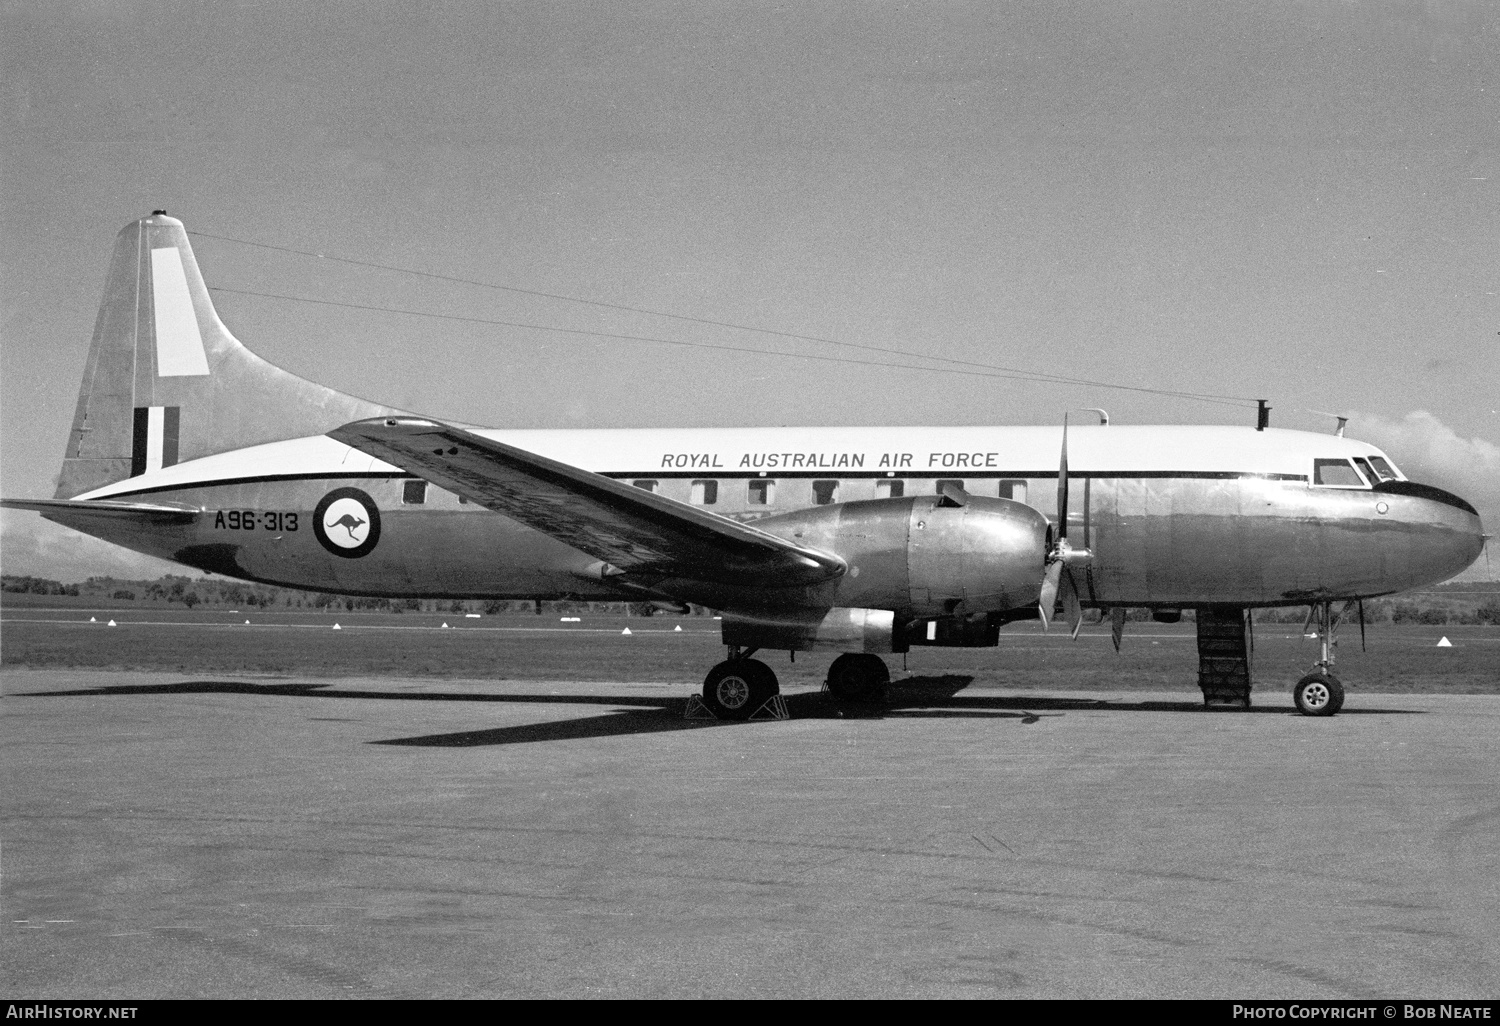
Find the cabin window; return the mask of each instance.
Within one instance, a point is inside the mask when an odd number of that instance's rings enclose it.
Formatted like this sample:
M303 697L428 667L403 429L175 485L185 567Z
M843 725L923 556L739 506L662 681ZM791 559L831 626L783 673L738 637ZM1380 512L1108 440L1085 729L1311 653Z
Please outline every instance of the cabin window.
M998 497L1025 503L1027 499L1027 482L1023 480L1008 479L999 481L998 486Z
M774 504L775 492L775 480L757 479L748 482L748 504L754 506L768 506Z
M425 504L428 482L418 479L405 481L403 485L402 502L406 504Z
M696 480L691 483L691 503L695 505L712 505L717 504L718 482L714 480Z
M1365 483L1346 459L1315 459L1313 484L1322 486L1337 487L1365 487Z
M815 502L818 505L826 505L836 503L838 499L839 482L835 480L814 480L812 484Z
M940 495L942 494L943 486L947 485L952 486L960 490L965 490L964 481L960 479L940 479L935 482L934 489L935 493Z
M465 504L469 504L469 500L463 495L458 495L458 503L462 505Z
M1397 479L1397 473L1394 467L1383 457L1376 455L1372 455L1368 457L1370 463L1374 468L1376 472L1382 480L1393 480Z
M659 482L653 479L633 480L632 482L633 486L648 492L656 493Z
M877 498L896 498L904 495L904 481L899 479L881 479L876 481L875 493Z

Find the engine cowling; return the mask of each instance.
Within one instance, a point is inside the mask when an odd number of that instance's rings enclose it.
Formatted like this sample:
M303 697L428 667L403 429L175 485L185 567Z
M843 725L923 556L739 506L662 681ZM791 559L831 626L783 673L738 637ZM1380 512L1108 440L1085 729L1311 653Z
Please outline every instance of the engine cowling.
M854 502L815 508L757 521L756 527L804 545L837 554L849 564L849 570L838 583L834 604L843 607L890 609L906 617L973 615L1016 609L1037 603L1047 549L1048 520L1027 504L1005 499L970 496L961 505L938 495L905 498Z

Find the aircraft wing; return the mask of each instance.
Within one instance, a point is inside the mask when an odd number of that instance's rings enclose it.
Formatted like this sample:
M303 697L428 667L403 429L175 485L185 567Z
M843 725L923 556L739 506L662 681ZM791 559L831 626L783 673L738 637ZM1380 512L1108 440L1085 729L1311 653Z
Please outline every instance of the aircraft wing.
M65 514L71 519L76 515L103 517L115 520L137 520L153 523L192 523L201 513L201 509L190 505L166 502L152 503L99 500L0 499L0 507L33 510L45 514Z
M398 417L357 421L328 432L331 437L531 527L604 561L600 575L679 577L708 582L760 586L804 586L841 576L846 566L837 556L801 547L741 523L467 431L425 419Z

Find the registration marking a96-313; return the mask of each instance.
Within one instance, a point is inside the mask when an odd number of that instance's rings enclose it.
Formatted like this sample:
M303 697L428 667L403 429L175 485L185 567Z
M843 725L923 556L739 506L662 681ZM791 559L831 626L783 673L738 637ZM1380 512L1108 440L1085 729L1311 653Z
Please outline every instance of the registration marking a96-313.
M260 511L250 510L220 510L215 514L214 529L243 530L253 530L258 529L276 532L297 532L299 514L295 512Z

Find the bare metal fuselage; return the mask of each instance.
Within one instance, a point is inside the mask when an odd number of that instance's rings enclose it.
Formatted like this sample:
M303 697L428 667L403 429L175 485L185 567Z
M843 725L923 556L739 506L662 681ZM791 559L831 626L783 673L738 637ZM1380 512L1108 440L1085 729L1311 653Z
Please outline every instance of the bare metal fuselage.
M1477 516L1456 505L1416 495L1311 487L1306 479L1226 471L1184 473L1095 470L1072 475L1069 532L1096 555L1078 581L1085 606L1279 605L1384 594L1447 578L1473 561L1481 543ZM154 524L70 511L46 514L54 520L128 547L229 576L301 588L362 595L625 600L641 598L640 588L620 588L591 569L598 560L551 537L438 489L428 489L420 506L403 502L410 476L388 467L367 471L308 472L193 483L181 472L177 486L136 479L136 487L115 487L112 496L185 504L205 511L192 525ZM988 585L967 568L962 548L941 543L977 511L942 505L928 477L905 476L908 496L814 505L795 488L811 476L782 474L777 512L763 509L754 526L802 545L836 553L850 565L850 573L796 594L678 581L655 582L661 595L721 608L776 606L885 608L916 618L960 612ZM348 558L319 543L312 528L314 509L333 489L359 487L379 506L379 544L358 558ZM869 493L885 475L834 477L845 495ZM728 495L759 474L703 470ZM992 470L961 478L976 497L1008 472ZM1046 475L1024 472L1035 500L1049 497ZM663 492L687 487L694 471L671 479L656 471ZM627 480L642 473L610 473Z
M159 211L124 226L116 242L54 500L2 500L127 547L225 575L322 591L385 596L659 598L732 610L866 610L855 617L1003 617L1056 593L1065 548L1085 555L1069 569L1064 597L1095 606L1262 606L1385 594L1445 579L1477 559L1483 538L1475 510L1455 495L1408 482L1379 450L1353 439L1295 431L1219 426L1074 426L1066 437L1059 427L870 427L484 431L449 428L297 378L246 350L219 319L182 222ZM1057 521L1060 453L1069 453L1066 538ZM650 500L596 473L656 493ZM720 519L753 520L760 534Z

